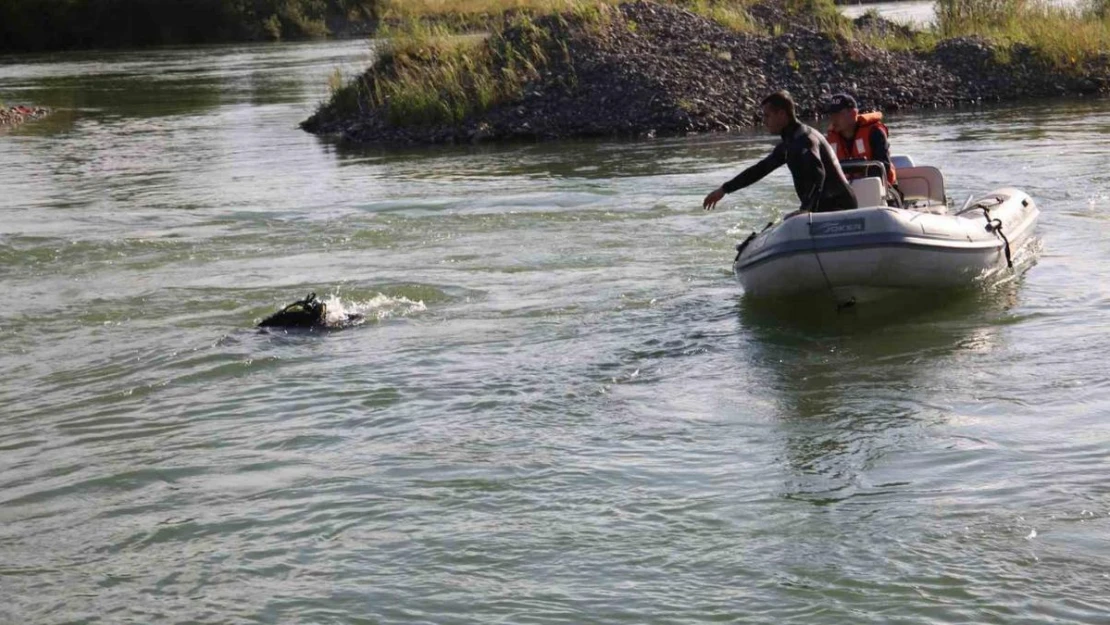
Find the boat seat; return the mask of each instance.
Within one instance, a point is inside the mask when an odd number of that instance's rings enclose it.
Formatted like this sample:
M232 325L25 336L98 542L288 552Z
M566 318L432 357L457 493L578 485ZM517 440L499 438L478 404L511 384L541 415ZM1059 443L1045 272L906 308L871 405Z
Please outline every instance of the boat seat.
M937 168L930 166L916 166L897 169L898 187L903 194L906 200L929 200L943 205L946 201L946 197L942 173Z
M869 207L880 207L886 205L883 181L877 177L866 177L852 180L851 185L854 193L857 199L858 206L862 208Z

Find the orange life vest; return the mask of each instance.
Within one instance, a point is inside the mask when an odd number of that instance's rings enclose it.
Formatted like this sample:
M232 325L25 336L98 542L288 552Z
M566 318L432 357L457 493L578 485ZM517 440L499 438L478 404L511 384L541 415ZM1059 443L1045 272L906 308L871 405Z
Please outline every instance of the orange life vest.
M882 122L882 112L873 112L858 115L855 134L851 141L846 141L843 136L830 127L826 138L835 152L838 160L858 159L869 160L874 159L870 140L873 128L878 128L885 136L889 136L888 129ZM895 169L892 163L887 172L887 185L894 185L897 180Z

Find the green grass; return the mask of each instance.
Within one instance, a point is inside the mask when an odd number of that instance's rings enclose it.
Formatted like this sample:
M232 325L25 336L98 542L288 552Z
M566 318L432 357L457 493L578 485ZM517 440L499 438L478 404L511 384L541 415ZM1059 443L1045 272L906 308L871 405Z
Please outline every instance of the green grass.
M559 78L570 88L577 83L567 43L556 36L553 31L602 29L609 24L614 12L611 3L604 0L542 0L535 2L507 0L428 0L386 6L386 21L379 34L383 42L377 62L365 74L345 84L338 71L329 78L330 101L321 109L325 117L349 117L371 109L383 112L388 122L396 126L454 125L505 102L520 98L526 85L540 77L553 58L561 63ZM480 35L473 32L476 15L482 15L488 32ZM536 23L543 16L549 16L556 28L543 28ZM493 9L512 9L494 16Z
M616 5L622 0L383 0L381 4L382 15L387 18L403 21L430 18L481 16L495 17L503 15L507 12L524 12L536 15L540 14L573 12L601 4Z
M941 41L957 37L977 36L996 44L996 59L1003 64L1011 62L1014 46L1026 46L1049 65L1065 73L1110 50L1110 0L1091 0L1078 7L1051 6L1038 0L938 0L935 11L937 19L933 26L904 35L896 32L879 35L866 31L857 31L852 36L861 42L880 48L895 51L926 52L933 49Z
M508 18L487 37L459 34L444 24L422 20L409 21L389 29L381 59L361 86L370 105L385 110L390 123L399 126L455 124L505 101L519 98L527 82L539 77L541 69L546 66L552 41L547 31L538 27L528 13L519 13Z
M937 35L944 38L977 35L1007 47L1017 44L1027 45L1045 60L1061 69L1073 68L1110 49L1110 1L1096 0L1078 8L1053 6L1032 0L939 0L937 4L937 23L935 28Z
M513 68L497 73L492 62L492 50L486 41L459 40L446 45L422 48L413 48L407 51L392 50L390 64L374 76L371 100L375 106L384 107L391 123L401 126L460 122L472 113L487 109L495 103L518 92L523 77ZM405 46L414 46L413 41L407 40Z
M813 20L817 27L827 32L836 31L851 34L851 20L843 15L832 0L784 0L787 12L799 21L806 20Z
M937 0L937 24L908 36L895 33L880 36L867 32L857 32L831 0L782 0L787 12L796 23L808 22L823 31L854 39L881 48L899 51L927 51L944 39L961 36L978 35L1005 46L1022 43L1030 46L1046 59L1062 67L1073 66L1110 48L1110 0L1085 0L1079 8L1053 7L1036 0ZM494 27L506 12L534 16L552 13L573 14L592 20L623 0L379 0L381 15L394 22L439 21L455 28ZM738 32L777 36L786 30L781 27L762 28L751 16L747 9L758 0L658 0L665 3L675 4Z
M457 28L472 28L476 26L485 26L507 13L524 13L534 16L557 13L572 15L586 22L595 22L606 14L606 9L630 0L382 0L381 9L383 17L389 22L409 22L415 20L434 20L450 24ZM657 0L665 4L675 4L735 30L749 32L756 30L757 25L745 9L756 0Z
M684 8L709 19L725 27L738 32L744 32L755 33L761 30L759 25L751 16L747 9L751 4L751 0L687 0L676 3Z

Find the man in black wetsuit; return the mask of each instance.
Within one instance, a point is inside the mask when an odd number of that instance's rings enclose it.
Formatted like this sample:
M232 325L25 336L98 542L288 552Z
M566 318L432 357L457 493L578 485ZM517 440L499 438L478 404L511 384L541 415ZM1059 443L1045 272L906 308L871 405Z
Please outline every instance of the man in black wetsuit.
M706 196L702 208L712 210L725 195L753 184L784 164L788 165L793 178L795 190L801 202L800 210L786 216L807 212L824 212L857 208L857 200L840 166L836 155L824 137L813 128L798 121L793 100L787 91L779 91L766 97L762 102L764 125L770 133L780 135L782 140L767 157L750 167Z

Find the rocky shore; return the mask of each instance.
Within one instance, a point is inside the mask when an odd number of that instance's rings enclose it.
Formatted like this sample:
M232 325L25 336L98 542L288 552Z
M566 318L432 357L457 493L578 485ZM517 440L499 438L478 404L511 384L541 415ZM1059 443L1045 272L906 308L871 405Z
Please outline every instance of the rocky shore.
M49 110L41 107L12 106L10 107L0 107L0 128L17 126L25 122L40 119L49 114Z
M1050 96L1110 94L1110 54L1090 59L1064 72L1019 43L1001 51L997 45L975 37L944 40L927 52L891 50L865 43L869 37L912 37L908 28L866 14L852 24L852 37L790 14L774 1L756 5L748 11L768 34L735 31L682 8L641 0L621 5L603 26L596 28L567 26L567 22L550 16L535 20L538 27L553 32L549 62L519 97L451 124L398 125L389 121L388 105L363 94L356 108L327 104L301 125L312 133L336 135L355 143L418 144L602 136L651 136L727 130L759 124L759 100L767 93L785 87L795 96L804 117L814 118L829 94L845 91L855 95L863 109L893 110L927 109ZM364 94L373 93L374 69L362 76ZM508 30L503 34L507 40L523 35Z

